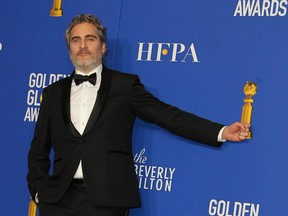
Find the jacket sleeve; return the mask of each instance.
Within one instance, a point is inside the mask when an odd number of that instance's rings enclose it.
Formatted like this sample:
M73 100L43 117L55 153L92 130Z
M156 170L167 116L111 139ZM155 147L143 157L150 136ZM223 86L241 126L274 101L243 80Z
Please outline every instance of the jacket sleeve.
M30 149L28 155L28 172L27 177L28 185L32 199L35 201L35 196L37 192L37 182L41 181L44 177L48 175L50 167L50 153L51 147L50 142L50 138L49 134L50 134L49 118L50 114L49 113L49 109L48 98L46 94L46 89L44 89L42 95L42 100L38 117L37 122L35 127L34 136L31 143Z
M220 124L179 109L179 108L172 106L161 101L148 92L140 81L136 74L132 86L131 103L132 109L136 116L145 121L157 124L158 125L177 135L197 142L219 147L223 143L217 141L217 137L220 131L225 125Z

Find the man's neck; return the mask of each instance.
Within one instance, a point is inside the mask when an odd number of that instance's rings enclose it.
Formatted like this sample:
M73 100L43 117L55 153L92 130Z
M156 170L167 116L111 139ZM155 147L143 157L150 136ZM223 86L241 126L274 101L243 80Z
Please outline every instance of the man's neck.
M82 68L80 70L76 68L75 70L77 74L88 75L89 75L96 72L97 74L97 72L101 72L103 67L103 65L102 64L98 65L99 66L92 68L94 69L84 71Z
M81 73L86 74L86 75L91 73L93 71L97 70L97 69L100 65L102 68L102 64L103 63L99 64L95 67L96 66L90 67L76 68L77 71Z

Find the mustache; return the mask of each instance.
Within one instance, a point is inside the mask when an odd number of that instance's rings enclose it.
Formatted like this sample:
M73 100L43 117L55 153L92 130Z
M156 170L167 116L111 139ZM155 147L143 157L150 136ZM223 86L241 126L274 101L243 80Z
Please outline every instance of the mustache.
M86 54L90 54L91 56L91 52L89 50L85 49L81 48L83 49L81 49L75 54L77 55Z

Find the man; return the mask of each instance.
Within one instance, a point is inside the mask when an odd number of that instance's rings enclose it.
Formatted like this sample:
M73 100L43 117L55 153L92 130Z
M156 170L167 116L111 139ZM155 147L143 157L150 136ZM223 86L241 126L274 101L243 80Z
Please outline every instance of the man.
M180 136L199 142L214 146L220 146L224 140L237 141L244 140L250 127L238 122L226 127L183 111L160 101L148 92L141 83L138 76L115 71L107 68L102 64L102 60L107 50L106 45L106 30L95 15L81 15L75 17L66 31L65 36L71 59L75 69L71 76L63 79L51 85L43 90L43 97L34 136L28 158L28 184L32 198L39 204L40 216L123 216L128 214L128 209L141 206L137 179L134 168L131 140L134 121L136 117L148 122L154 123ZM50 152L52 148L54 152L54 159L52 167L50 163Z

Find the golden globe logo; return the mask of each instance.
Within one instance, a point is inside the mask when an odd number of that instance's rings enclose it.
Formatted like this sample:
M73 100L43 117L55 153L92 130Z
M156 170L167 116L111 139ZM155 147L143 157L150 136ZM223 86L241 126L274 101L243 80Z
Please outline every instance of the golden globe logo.
M3 48L1 41L0 43L0 51L2 50L2 46Z
M138 42L138 52L137 56L136 61L157 62L161 62L164 60L171 62L192 62L196 63L200 62L198 58L194 43L189 44L189 45L181 43L162 43L142 42Z
M29 88L30 88L27 93L27 107L24 118L24 121L29 122L36 122L38 117L40 106L42 99L42 94L41 94L44 88L59 80L68 76L70 75L62 74L54 74L38 73L34 73L34 72L30 74L29 79Z

